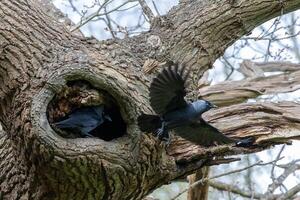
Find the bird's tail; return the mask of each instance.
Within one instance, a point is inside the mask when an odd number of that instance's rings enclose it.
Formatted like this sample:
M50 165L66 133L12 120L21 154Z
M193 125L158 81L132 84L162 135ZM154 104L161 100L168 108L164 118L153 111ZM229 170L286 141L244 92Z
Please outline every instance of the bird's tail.
M155 131L162 126L162 122L159 116L155 115L151 115L143 114L138 117L138 125L141 131L146 132L153 132Z
M239 147L243 147L247 148L248 147L252 147L254 146L255 138L250 136L250 137L245 138L237 141L236 142L235 146Z

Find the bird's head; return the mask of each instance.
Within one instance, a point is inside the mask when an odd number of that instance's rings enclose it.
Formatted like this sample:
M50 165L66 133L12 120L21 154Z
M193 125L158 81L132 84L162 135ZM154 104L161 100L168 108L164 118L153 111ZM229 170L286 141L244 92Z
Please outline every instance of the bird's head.
M194 108L199 112L202 113L207 111L213 108L216 108L217 106L210 102L202 99L198 100L193 103Z
M214 105L214 104L208 101L205 101L204 99L207 109L208 107L208 110L212 108L216 108L219 106Z

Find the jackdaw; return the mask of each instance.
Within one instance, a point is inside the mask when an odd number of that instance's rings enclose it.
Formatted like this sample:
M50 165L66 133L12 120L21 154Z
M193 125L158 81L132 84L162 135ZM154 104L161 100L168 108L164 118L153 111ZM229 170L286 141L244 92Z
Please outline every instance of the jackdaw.
M105 114L104 109L104 105L99 105L101 106L95 106L85 107L79 108L70 113L67 117L67 119L54 123L55 126L61 129L66 130L70 130L74 132L79 132L79 134L83 137L94 137L89 133L92 131L100 125L106 120L111 121L111 119L109 115Z
M177 64L173 64L163 69L153 80L150 86L150 104L157 115L141 114L138 118L138 124L142 132L152 132L160 139L169 141L169 131L173 130L175 134L198 145L204 146L208 147L208 146L225 144L236 143L236 146L246 146L253 142L253 138L244 140L237 141L224 135L216 128L207 123L201 116L205 112L216 106L208 101L200 99L190 103L185 100L186 93L186 84L189 73L182 67Z

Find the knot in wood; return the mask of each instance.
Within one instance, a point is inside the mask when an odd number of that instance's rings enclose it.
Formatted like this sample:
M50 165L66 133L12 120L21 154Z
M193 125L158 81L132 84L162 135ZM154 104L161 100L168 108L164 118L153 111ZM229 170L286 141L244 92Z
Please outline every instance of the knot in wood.
M159 48L161 45L161 41L160 37L155 35L151 35L147 40L147 44L148 44L153 48Z

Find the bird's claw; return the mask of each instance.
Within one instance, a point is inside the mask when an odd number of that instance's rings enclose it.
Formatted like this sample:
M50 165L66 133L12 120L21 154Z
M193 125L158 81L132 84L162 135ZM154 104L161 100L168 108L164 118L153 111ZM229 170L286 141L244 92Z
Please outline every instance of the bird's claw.
M167 148L169 146L171 142L171 139L168 134L168 137L164 138L163 139L164 143L165 142Z
M160 140L166 142L167 146L169 145L171 140L170 139L169 133L165 130L163 129L165 128L160 128L155 132L155 136Z
M162 128L160 128L155 131L155 135L158 139L162 140L167 136L169 136L164 132L166 131Z

